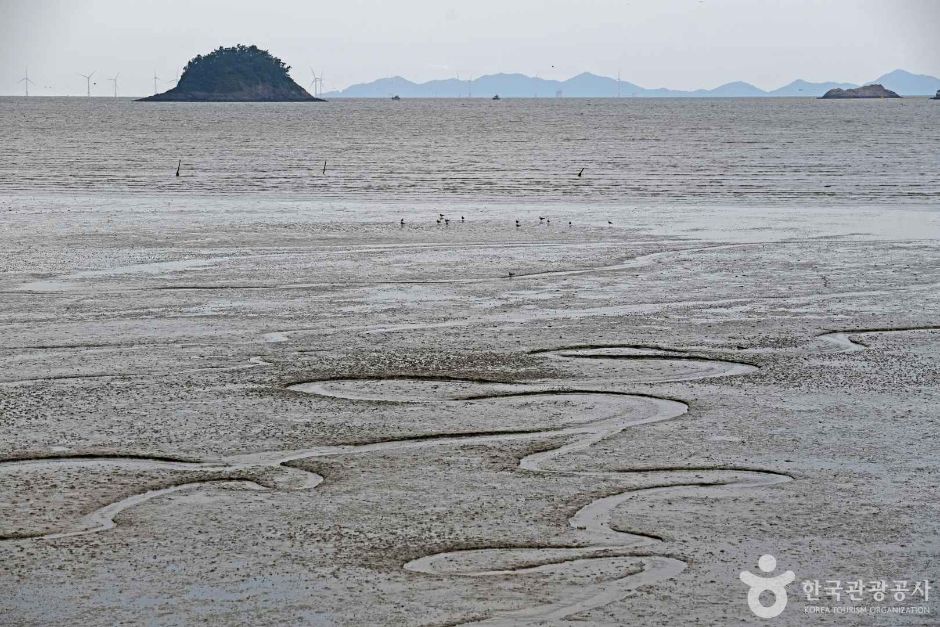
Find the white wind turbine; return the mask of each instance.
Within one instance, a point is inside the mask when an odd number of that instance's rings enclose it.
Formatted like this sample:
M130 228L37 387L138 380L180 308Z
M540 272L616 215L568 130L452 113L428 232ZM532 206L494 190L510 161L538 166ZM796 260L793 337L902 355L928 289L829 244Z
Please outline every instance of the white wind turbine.
M25 71L25 76L17 82L25 83L25 96L29 98L29 85L35 83L28 77L28 67Z
M87 88L86 94L89 98L90 97L90 93L91 79L94 75L96 71L94 71L88 75L86 75L79 73L79 75L85 78L86 78L86 90Z
M313 90L313 96L318 97L322 92L322 72L319 78L311 66L312 80L310 84Z
M156 71L155 70L153 75L154 87L154 94L158 94L158 88L157 84L160 79L159 78L156 73Z
M119 73L112 78L107 79L113 83L113 92L115 99L117 96L117 80L119 76Z

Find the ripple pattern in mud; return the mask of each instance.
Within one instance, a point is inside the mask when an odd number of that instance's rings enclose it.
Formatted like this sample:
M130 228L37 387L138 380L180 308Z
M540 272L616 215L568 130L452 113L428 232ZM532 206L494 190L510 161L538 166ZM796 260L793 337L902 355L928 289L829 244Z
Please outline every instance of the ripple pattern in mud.
M198 471L204 474L204 478L182 482L165 487L131 495L97 509L67 524L64 529L50 533L0 536L0 540L47 539L65 538L110 530L116 526L115 517L125 510L173 493L208 485L237 485L259 490L270 489L290 490L313 489L324 479L319 475L284 465L280 459L269 460L262 457L248 456L210 462L193 462L160 457L104 455L99 456L87 455L57 456L0 460L0 475L24 470L99 469L133 471ZM266 474L264 482L243 476L265 469L276 471Z
M818 339L826 343L824 352L855 352L867 349L867 344L852 338L855 336L871 334L889 334L907 332L930 331L940 331L940 326L923 326L863 329L827 332L819 335Z
M519 388L510 384L454 379L412 378L386 378L382 379L337 379L307 382L288 386L290 390L322 396L353 400L418 403L436 402L460 399L465 397L515 392Z
M756 367L747 363L690 355L681 351L653 347L598 345L542 350L536 352L555 360L577 363L578 370L572 376L608 384L615 382L644 383L657 383L691 381L708 378L744 375L756 371Z
M688 406L680 401L612 390L552 388L543 381L519 384L453 379L395 378L391 379L337 379L293 384L292 391L348 400L435 404L502 403L511 408L514 402L564 398L595 398L585 416L554 428L504 430L472 433L440 434L354 445L341 445L240 455L205 463L141 457L106 457L15 460L0 464L0 473L26 465L49 467L62 464L207 471L210 477L133 495L89 513L59 532L38 536L48 540L113 529L116 516L126 509L179 491L212 483L232 483L256 489L312 489L323 480L319 475L285 465L290 461L319 457L364 454L456 444L567 437L565 444L521 458L519 470L548 475L559 473L602 479L614 479L651 472L675 475L669 485L627 490L592 501L579 509L569 521L570 542L560 546L473 549L430 555L404 564L404 569L418 574L481 577L551 573L568 581L580 581L589 570L593 577L555 603L498 614L482 623L499 624L557 620L617 601L636 588L678 575L687 565L679 559L655 552L664 542L654 534L615 529L611 522L614 510L629 500L664 491L733 490L768 487L791 479L784 474L752 469L696 468L694 481L686 468L640 469L608 472L565 468L564 456L584 450L631 427L674 419L686 413ZM751 365L696 356L672 349L619 346L580 346L538 351L564 367L578 366L565 381L676 381L742 374L755 370ZM274 469L274 478L254 479L253 473L269 474Z
M576 512L569 522L572 539L567 546L471 549L430 555L404 564L405 571L440 576L488 577L551 573L572 581L589 569L596 582L579 586L579 591L552 604L503 613L479 624L512 624L557 620L617 601L635 588L678 575L687 565L679 559L653 553L638 556L637 551L664 543L656 535L613 529L611 521L614 510L628 500L664 491L733 490L769 486L791 480L788 475L758 470L739 471L725 468L696 468L694 482L685 468L658 469L654 472L678 475L672 485L625 491L592 501ZM544 389L543 382L509 385L490 382L404 378L400 379L315 381L291 386L295 391L351 400L432 403L446 403L459 401L502 402L519 397L574 396L588 395L616 406L617 411L555 429L526 433L522 437L570 436L566 444L521 458L518 468L531 473L577 475L599 479L616 479L650 472L643 469L611 472L581 471L563 467L562 459L568 454L583 450L630 427L673 419L686 413L688 406L675 400L603 390ZM690 355L677 350L652 347L607 345L581 346L535 351L564 365L578 365L565 381L629 380L635 382L676 381L745 374L757 369L749 364ZM480 435L471 439L491 440L494 436ZM519 437L505 434L494 438Z

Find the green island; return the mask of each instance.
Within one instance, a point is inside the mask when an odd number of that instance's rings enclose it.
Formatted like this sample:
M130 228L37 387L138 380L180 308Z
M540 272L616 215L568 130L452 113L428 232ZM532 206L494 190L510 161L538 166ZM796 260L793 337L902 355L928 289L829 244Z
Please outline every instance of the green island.
M198 55L188 62L176 86L165 92L141 99L140 101L183 102L323 102L321 98L315 98L289 76L290 67L280 59L254 45L246 46L241 44L230 47L221 47L205 55Z

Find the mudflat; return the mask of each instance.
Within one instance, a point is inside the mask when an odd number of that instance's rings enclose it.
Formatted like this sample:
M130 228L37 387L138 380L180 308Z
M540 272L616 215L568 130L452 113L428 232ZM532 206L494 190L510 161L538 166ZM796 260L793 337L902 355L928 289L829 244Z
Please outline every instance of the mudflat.
M0 622L7 624L192 624L684 624L732 624L753 622L739 574L768 553L797 577L778 625L808 624L801 580L934 580L938 553L938 437L940 433L940 215L931 207L679 207L400 205L362 202L349 212L289 200L113 197L11 194L0 198L0 299ZM813 624L844 624L868 618L816 614ZM931 617L892 615L882 623L929 623Z

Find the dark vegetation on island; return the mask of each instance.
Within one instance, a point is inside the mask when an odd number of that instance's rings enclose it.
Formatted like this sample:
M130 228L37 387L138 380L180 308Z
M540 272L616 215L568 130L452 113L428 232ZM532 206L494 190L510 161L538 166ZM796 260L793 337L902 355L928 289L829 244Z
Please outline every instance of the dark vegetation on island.
M820 98L825 99L848 99L871 98L901 98L901 96L895 92L887 89L879 84L873 84L851 89L845 89L835 88L828 91Z
M207 102L284 102L323 101L312 96L288 75L290 68L282 60L255 46L236 45L232 47L221 47L205 55L198 55L187 64L177 85L168 91L141 99L145 101Z

